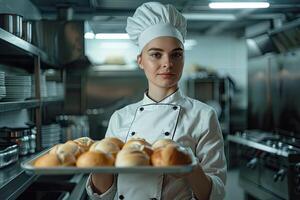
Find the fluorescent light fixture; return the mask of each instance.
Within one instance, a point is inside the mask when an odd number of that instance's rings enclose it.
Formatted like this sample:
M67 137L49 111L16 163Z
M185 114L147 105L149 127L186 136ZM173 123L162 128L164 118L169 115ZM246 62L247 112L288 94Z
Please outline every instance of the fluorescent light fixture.
M122 33L100 33L96 34L95 38L98 39L129 39L129 38L128 34Z
M91 32L87 32L84 34L84 38L87 39L94 39L95 38L95 34Z
M271 5L267 2L211 2L213 3L209 3L209 7L213 9L233 9L256 8L267 8Z
M232 21L236 20L236 18L234 14L223 14L213 13L215 14L209 13L184 13L183 16L188 20L206 20L219 21L217 20L226 21Z
M99 48L108 49L126 49L130 48L131 44L129 42L125 42L125 41L123 42L102 42L99 46L101 47Z

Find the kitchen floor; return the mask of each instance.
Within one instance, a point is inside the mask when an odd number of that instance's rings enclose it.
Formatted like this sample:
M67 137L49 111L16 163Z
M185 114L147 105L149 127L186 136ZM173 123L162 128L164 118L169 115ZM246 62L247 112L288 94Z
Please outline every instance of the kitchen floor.
M244 196L243 189L239 186L238 181L238 177L239 173L238 169L230 169L229 171L228 169L227 176L226 191L226 193L225 200L244 200Z

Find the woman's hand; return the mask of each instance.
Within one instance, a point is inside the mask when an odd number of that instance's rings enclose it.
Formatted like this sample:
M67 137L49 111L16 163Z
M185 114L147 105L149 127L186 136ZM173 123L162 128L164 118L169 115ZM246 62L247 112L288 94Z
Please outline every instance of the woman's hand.
M212 185L210 177L205 174L199 163L194 169L193 167L193 171L188 173L170 174L172 176L176 178L185 178L192 189L193 192L198 200L208 200L211 192Z
M101 194L105 192L112 186L114 178L114 175L112 174L108 174L92 173L91 178L91 184L94 191L95 192L99 194Z

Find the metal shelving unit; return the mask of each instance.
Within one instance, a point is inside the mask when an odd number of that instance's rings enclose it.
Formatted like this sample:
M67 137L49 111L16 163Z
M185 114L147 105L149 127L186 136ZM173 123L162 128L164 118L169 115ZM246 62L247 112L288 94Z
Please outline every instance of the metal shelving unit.
M40 106L40 101L36 99L32 99L34 100L17 101L13 102L0 102L0 112L4 112L13 111L17 110L24 109L36 108Z
M0 113L25 109L32 109L35 113L35 123L37 131L36 142L37 140L37 151L41 150L41 136L42 114L42 107L54 103L63 102L63 97L53 97L41 98L40 78L41 66L44 68L52 68L57 69L57 64L50 62L46 53L30 43L0 28L0 63L9 65L24 69L33 74L35 79L35 88L36 94L35 99L21 101L7 102L0 102ZM20 162L28 156L22 158L16 163L0 170L0 176L5 178L0 181L0 199L15 199L35 181L37 177L36 175L27 175L20 166Z

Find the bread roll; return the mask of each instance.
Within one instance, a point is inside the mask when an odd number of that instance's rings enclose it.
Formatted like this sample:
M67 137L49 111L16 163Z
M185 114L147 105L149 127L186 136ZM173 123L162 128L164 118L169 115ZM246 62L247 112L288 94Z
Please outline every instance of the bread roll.
M107 140L115 144L120 148L118 149L122 149L124 145L124 142L118 138L114 137L107 137L102 140Z
M153 148L152 150L151 144L150 144L144 139L138 138L134 138L129 140L124 144L123 149L128 149L128 148L137 150L141 150L147 153L150 158L153 152Z
M37 167L56 167L61 165L60 161L56 154L46 154L40 157L34 162L34 166Z
M109 154L101 153L103 152L97 152L89 151L80 155L78 159L77 158L76 166L79 167L89 167L106 166L113 166L114 162L114 161L113 157Z
M100 152L107 153L111 154L115 159L117 154L120 150L119 146L118 146L114 143L113 143L109 140L107 140L103 139L103 140L95 142L90 148L89 151Z
M63 145L62 144L58 144L54 146L54 148L53 146L49 152L49 154L56 154L56 152L59 146Z
M88 151L91 146L94 142L93 140L88 137L83 137L73 140L76 144L80 146L84 151L84 152Z
M173 145L177 144L176 142L170 139L160 139L156 141L155 141L152 146L152 147L154 150L158 148L164 147L170 144L175 144Z
M69 141L63 144L59 144L53 147L49 153L54 153L58 154L63 153L72 154L76 157L77 157L82 153L80 148L76 143L72 141Z
M140 138L133 138L129 140L124 144L123 148L125 148L134 144L149 146L150 146L152 145L145 140L146 139Z
M150 157L143 151L138 150L136 149L128 148L126 149L122 149L117 155L116 159L115 166L120 167L139 166L151 165L150 164Z
M186 165L191 163L192 161L190 156L186 150L179 146L175 145L168 145L162 148L155 149L151 157L151 161L154 166L165 166L182 165Z

